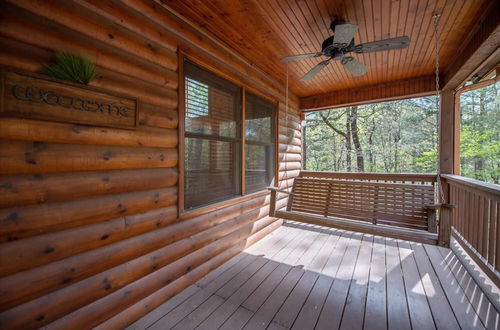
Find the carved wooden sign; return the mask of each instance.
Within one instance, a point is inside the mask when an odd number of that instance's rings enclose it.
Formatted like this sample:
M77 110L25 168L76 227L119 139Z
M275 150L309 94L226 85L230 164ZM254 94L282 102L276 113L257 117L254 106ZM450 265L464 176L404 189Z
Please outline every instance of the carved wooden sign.
M38 75L7 71L2 71L1 75L0 90L1 94L0 105L0 116L16 117L83 124L132 129L136 127L137 111L137 104L136 100L103 92L91 87L56 80Z

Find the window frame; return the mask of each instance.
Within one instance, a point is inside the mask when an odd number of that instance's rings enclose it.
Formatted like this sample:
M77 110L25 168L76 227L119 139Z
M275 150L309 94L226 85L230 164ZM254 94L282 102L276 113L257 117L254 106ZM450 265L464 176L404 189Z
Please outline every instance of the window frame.
M269 194L269 192L265 189L249 193L246 192L246 164L245 160L246 152L246 97L247 93L251 93L273 104L274 108L272 119L273 137L272 144L274 148L273 153L273 164L271 164L271 174L274 179L272 179L270 185L276 187L278 183L279 167L279 104L278 100L272 97L240 80L237 80L234 74L227 73L219 68L213 66L193 55L186 53L183 49L179 49L178 56L178 212L178 216L182 218L196 214L201 214L207 211L239 203L250 199ZM185 117L186 113L185 100L185 80L184 63L188 61L213 74L232 83L241 89L241 93L240 122L236 124L239 130L240 142L239 182L240 190L240 194L230 198L185 209L185 141Z

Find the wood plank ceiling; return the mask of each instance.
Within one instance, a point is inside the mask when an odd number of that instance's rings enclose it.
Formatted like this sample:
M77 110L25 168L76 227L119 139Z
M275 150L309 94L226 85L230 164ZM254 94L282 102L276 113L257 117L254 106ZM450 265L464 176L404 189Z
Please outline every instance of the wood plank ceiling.
M432 23L433 13L441 13L439 30L441 69L445 70L450 61L458 51L484 9L494 0L277 0L162 0L164 5L203 29L207 30L243 56L254 65L280 82L284 82L286 75L286 66L278 61L283 56L321 51L321 42L332 34L329 25L332 19L337 17L360 26L355 38L356 43L361 43L407 35L412 41L407 49L365 54L354 54L357 58L368 66L370 72L360 77L352 77L336 60L310 81L302 82L299 79L324 58L307 59L289 64L290 90L300 97L357 87L430 75L434 73L434 27Z

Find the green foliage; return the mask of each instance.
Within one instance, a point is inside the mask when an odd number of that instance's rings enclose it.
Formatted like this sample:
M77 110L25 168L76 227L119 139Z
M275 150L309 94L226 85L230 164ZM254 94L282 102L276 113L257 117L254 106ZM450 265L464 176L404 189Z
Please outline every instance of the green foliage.
M389 173L402 172L435 173L437 168L437 110L434 96L423 98L402 100L359 106L357 108L357 133L360 143L360 150L356 150L353 143L350 149L346 144L346 138L326 125L321 115L327 118L329 122L341 132L346 134L349 121L348 115L353 112L348 108L336 109L310 113L306 118L307 124L305 137L306 141L306 168L311 170L326 171L358 171L358 157L362 156L365 172L385 172ZM349 169L348 162L353 163Z
M438 113L434 96L358 106L356 110L357 118L357 133L360 143L360 150L356 150L355 145L346 143L346 136L354 137L355 131L347 135L352 107L309 113L306 118L305 138L306 168L310 170L323 171L358 171L356 164L361 155L365 172L407 172L436 173L438 154ZM500 179L500 82L484 88L467 92L461 95L461 175L498 184Z
M461 108L461 175L484 181L495 183L499 183L500 177L500 82L492 85L479 89L463 93L460 100Z
M57 52L55 55L55 62L53 63L45 64L42 70L42 73L48 76L59 79L86 85L97 76L95 63L87 58L78 56L65 52Z

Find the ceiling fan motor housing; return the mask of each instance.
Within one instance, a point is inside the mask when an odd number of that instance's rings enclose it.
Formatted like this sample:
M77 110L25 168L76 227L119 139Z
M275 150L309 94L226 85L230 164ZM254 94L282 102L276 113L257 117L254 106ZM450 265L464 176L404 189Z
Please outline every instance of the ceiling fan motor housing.
M346 53L350 51L350 49L354 47L354 37L351 42L348 46L342 48L336 47L333 43L334 36L331 36L323 41L322 46L322 51L323 55L331 57L335 60L335 59L339 59L342 58L343 54Z
M346 24L346 21L341 19L337 19L333 21L332 21L330 25L331 30L334 32L335 32L335 28L337 25L341 25Z

